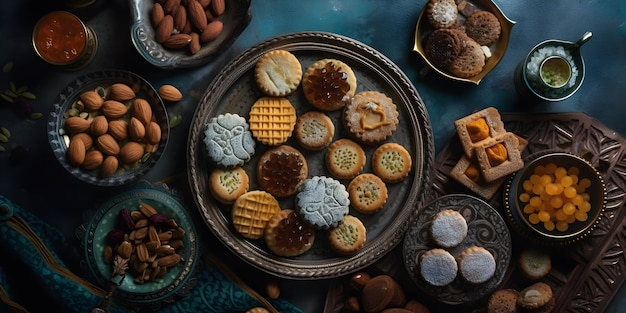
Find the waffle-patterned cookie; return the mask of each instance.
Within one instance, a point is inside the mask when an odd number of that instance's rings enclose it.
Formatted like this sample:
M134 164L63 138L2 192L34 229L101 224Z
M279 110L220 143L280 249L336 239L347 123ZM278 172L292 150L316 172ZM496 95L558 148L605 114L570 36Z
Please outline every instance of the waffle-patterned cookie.
M235 202L232 207L232 222L234 227L243 237L251 239L258 239L263 237L265 228L267 223L272 216L280 210L279 202L269 193L264 191L254 190L241 195Z
M290 137L294 128L296 120L296 111L287 98L281 97L262 97L255 102L251 108L249 119L250 130L255 138L262 143L271 146L279 145L287 141Z

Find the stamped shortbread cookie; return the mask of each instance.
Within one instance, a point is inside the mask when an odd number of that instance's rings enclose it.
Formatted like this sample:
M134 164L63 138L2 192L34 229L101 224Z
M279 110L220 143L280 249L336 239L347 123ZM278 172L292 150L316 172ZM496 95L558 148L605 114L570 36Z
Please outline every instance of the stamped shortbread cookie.
M251 159L255 151L255 142L249 129L249 125L244 118L236 114L225 113L210 119L205 128L203 141L210 159L217 164L226 167L240 166Z
M296 195L296 209L298 213L304 220L318 229L328 229L337 226L349 212L350 201L348 193L344 185L332 178L323 176L316 176L307 179L301 187Z

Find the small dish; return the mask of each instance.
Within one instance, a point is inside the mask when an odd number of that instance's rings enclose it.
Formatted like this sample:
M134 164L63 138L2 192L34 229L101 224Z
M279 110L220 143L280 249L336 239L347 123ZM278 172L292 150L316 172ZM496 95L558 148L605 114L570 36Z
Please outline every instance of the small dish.
M512 241L509 231L505 222L496 210L487 203L475 197L461 194L450 194L438 198L421 208L418 217L409 228L405 235L403 249L404 264L412 280L419 289L441 302L454 305L472 303L490 294L498 287L508 270L512 254ZM446 249L456 258L466 249L472 246L479 246L485 248L493 255L496 262L496 269L492 278L481 284L473 284L466 282L458 275L450 285L439 287L428 284L419 274L418 259L423 253L438 246L432 241L430 234L431 219L439 212L445 209L452 209L457 211L466 218L468 230L466 238L458 246Z
M154 66L165 69L184 68L189 68L199 66L207 63L216 55L224 51L230 47L248 25L251 19L250 0L225 0L225 12L220 18L223 23L223 28L221 34L215 39L201 45L201 49L196 53L192 55L188 49L174 50L167 49L155 41L155 30L151 22L151 13L153 1L135 0L130 0L131 11L133 20L130 32L132 42L136 49L143 58Z
M607 202L607 191L603 177L587 160L574 154L566 152L540 152L527 157L530 161L526 163L525 167L509 179L505 186L504 193L504 201L505 215L512 227L525 237L532 240L538 244L546 246L562 246L574 243L583 239L590 234L600 221ZM566 231L561 231L556 228L552 230L547 230L542 223L532 223L529 219L529 214L524 212L525 203L520 200L520 194L524 192L524 181L530 177L537 166L544 166L553 163L568 170L571 167L576 167L580 170L578 176L581 181L584 177L590 180L590 185L585 191L590 197L588 201L591 206L585 221L577 221L570 223Z
M99 206L87 224L82 239L86 263L91 275L102 286L108 288L114 283L120 283L115 288L114 294L117 299L138 305L146 305L170 301L178 295L186 293L193 283L193 276L198 260L199 245L193 221L186 208L175 198L168 193L157 189L139 188L116 195ZM112 265L104 263L103 253L107 240L107 234L119 224L119 212L123 209L136 210L140 203L146 203L152 206L157 212L175 220L177 224L186 231L182 238L183 246L177 252L182 259L178 264L168 268L167 272L164 276L140 284L135 282L133 268L129 269L120 281L118 276L112 277Z
M169 121L165 106L158 93L148 81L133 73L120 70L104 70L82 75L67 85L61 92L52 106L47 123L47 134L53 152L60 164L71 174L81 181L100 186L116 186L125 184L136 180L150 170L158 161L166 148L169 132ZM80 94L88 90L95 90L100 87L107 88L115 83L123 83L134 88L137 97L141 97L149 102L156 122L159 126L161 132L160 139L154 151L144 153L136 166L120 167L114 174L105 178L100 177L100 168L87 170L71 164L68 158L68 147L70 139L64 128L66 117L70 109L79 98ZM128 119L127 115L122 119Z
M437 67L429 61L425 51L425 44L426 40L434 28L430 24L426 16L426 4L418 17L415 34L413 51L419 54L424 60L429 68L443 76L456 81L467 82L478 85L483 78L500 62L506 51L510 40L511 32L512 28L515 24L515 22L506 17L499 7L492 0L476 0L471 2L480 9L486 10L494 14L500 22L501 28L501 34L499 39L490 48L492 55L487 59L481 72L473 77L465 78L457 77L446 71Z

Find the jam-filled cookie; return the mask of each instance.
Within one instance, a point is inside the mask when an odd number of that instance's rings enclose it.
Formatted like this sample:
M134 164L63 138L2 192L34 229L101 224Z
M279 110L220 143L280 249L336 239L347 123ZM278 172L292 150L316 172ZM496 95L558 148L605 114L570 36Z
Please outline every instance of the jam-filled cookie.
M266 225L264 233L264 240L269 249L274 253L280 256L292 257L300 255L308 251L313 245L315 238L315 228L309 224L305 223L295 211L291 209L285 209L276 213L271 217Z
M360 143L372 145L378 144L392 135L395 131L399 122L397 107L393 100L381 92L375 91L363 91L356 94L350 103L345 106L343 113L343 123L350 136Z
M334 111L343 108L349 102L351 97L355 94L357 85L356 77L350 66L340 60L334 59L322 59L310 65L305 72L302 82L303 91L308 102L319 110L328 111Z
M259 185L262 189L277 197L284 197L293 195L308 176L308 168L306 159L302 153L293 147L286 145L282 145L268 150L261 155L257 164L256 172Z

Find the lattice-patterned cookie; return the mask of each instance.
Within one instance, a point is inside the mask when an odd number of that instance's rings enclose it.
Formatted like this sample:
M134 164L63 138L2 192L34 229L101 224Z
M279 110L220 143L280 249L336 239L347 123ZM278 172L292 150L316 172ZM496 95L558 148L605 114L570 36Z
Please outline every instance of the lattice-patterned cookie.
M270 218L276 213L281 210L278 201L269 193L264 191L254 190L241 195L235 202L232 207L232 222L234 227L243 237L251 239L258 239L263 237L265 227Z
M296 111L287 98L281 97L262 97L255 102L251 108L249 119L250 130L255 138L262 143L267 145L274 146L279 145L287 141L290 137L294 128L296 120Z

